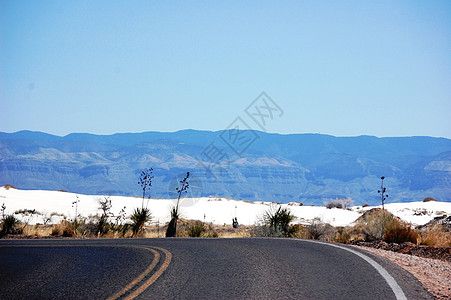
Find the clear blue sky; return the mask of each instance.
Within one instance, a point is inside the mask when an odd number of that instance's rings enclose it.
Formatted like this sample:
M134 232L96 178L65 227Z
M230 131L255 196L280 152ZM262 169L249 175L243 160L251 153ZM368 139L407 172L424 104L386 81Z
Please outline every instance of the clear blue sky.
M69 1L0 1L0 131L11 132L27 129L63 135L73 132L108 134L119 132L174 131L183 129L222 130L239 115L253 128L257 129L243 110L264 90L284 111L283 116L268 123L267 131L282 133L322 133L343 136L363 135L390 136L425 135L451 137L451 1L245 1L179 1Z

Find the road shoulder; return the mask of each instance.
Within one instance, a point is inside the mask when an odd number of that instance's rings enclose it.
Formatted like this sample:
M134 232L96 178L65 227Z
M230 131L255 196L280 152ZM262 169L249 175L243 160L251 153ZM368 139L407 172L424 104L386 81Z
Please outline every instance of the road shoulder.
M399 266L416 278L429 292L439 299L449 299L451 296L451 263L446 261L419 257L406 254L389 251L367 247L359 246L351 246L362 251L363 250L368 255L372 255L376 257L383 258Z

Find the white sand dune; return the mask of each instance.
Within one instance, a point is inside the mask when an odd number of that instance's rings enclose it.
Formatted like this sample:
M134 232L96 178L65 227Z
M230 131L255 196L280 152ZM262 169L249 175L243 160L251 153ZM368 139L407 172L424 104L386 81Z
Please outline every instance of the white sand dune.
M99 208L98 199L105 196L75 194L66 192L35 190L19 190L11 188L0 187L0 205L4 203L6 207L6 213L11 214L19 210L35 210L41 213L31 215L17 214L16 217L31 224L43 223L43 217L52 213L57 213L52 218L52 223L56 223L63 219L63 215L69 219L73 219L75 215L75 206L73 202L79 200L78 207L78 214L84 217L93 216L102 212ZM203 220L217 224L231 224L232 218L237 217L240 224L247 225L255 224L264 212L272 208L276 204L267 202L259 202L253 203L246 201L212 197L204 197L200 198L183 198L180 203L182 218ZM281 205L289 208L296 217L296 222L307 224L316 218L335 226L346 226L352 224L363 212L373 207L367 207L363 208L358 206L352 207L348 210L315 206L301 206L295 203ZM385 205L386 209L402 219L415 225L425 224L437 216L451 213L451 203L443 202L412 202L410 203L394 203ZM153 222L163 224L169 221L170 217L169 213L170 207L175 204L177 200L159 199L146 199L145 204L151 209ZM111 196L112 204L112 213L116 215L125 206L126 214L130 215L134 209L142 206L142 198L115 196Z

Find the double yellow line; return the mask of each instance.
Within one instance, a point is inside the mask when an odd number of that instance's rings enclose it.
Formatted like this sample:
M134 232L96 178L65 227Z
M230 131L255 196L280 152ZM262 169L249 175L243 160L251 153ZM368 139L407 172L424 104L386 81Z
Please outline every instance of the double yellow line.
M157 247L135 247L148 250L154 254L154 258L152 262L145 271L136 278L120 291L115 294L106 300L115 300L121 297L130 290L139 284L148 274L152 272L158 263L160 259L160 253L154 249L162 251L165 255L164 261L158 270L147 280L143 283L136 290L123 299L130 300L135 298L139 295L156 281L163 273L168 267L171 261L172 257L171 253L165 249Z
M116 245L114 247L120 247L144 249L152 253L154 257L152 262L143 273L142 273L121 290L113 295L107 298L107 300L115 300L121 298L128 292L137 286L137 288L123 299L130 300L134 299L154 283L163 273L168 267L172 258L172 253L163 248L152 246L138 246ZM24 248L31 247L29 248L38 247L113 247L107 245L85 245L77 244L53 245L49 244L45 245L41 244L42 245L0 245L0 247L11 247ZM161 254L156 250L158 250L164 253L164 261L151 277L142 283L143 279L151 273L152 273L160 261Z

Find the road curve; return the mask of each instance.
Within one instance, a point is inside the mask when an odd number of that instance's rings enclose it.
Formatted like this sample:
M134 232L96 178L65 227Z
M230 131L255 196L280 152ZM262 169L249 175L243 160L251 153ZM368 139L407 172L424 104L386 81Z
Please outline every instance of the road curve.
M175 238L164 239L20 240L0 240L0 299L227 299L403 299L434 299L412 275L385 259L341 245L318 243L306 240L286 239L237 239ZM387 273L402 292L396 291L387 279Z

